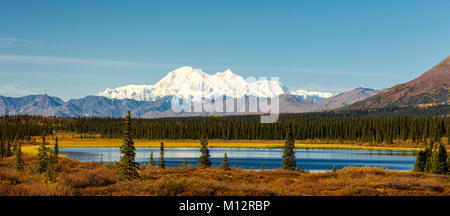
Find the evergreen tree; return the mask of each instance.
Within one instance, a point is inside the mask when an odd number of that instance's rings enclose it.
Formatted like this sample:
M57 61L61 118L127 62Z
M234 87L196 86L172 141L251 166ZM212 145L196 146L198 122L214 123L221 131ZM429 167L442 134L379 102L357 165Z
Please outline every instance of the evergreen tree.
M56 166L58 163L59 150L58 141L58 137L55 138L55 143L54 148L50 155L50 159L52 163L52 164Z
M336 167L335 169L335 165L333 165L331 174L329 175L333 178L337 178L338 177Z
M427 157L427 153L428 152L420 150L422 151L417 152L416 160L414 166L414 171L420 172L424 172L426 167Z
M225 153L224 156L221 166L222 169L225 170L230 170L229 164L228 160L229 162L227 155L227 153Z
M38 150L37 163L35 170L39 173L43 173L47 171L48 161L49 161L48 152L46 145L45 135L44 134L41 138L42 140L41 144Z
M296 163L295 154L294 150L295 146L294 134L293 134L291 122L289 122L288 125L286 137L285 142L283 157L282 165L283 169L290 170L295 170L296 168Z
M441 174L447 174L448 170L448 159L447 152L444 145L441 143L438 148L437 153L437 157L435 163L436 163L435 168L436 166L435 171L434 173Z
M201 139L200 143L201 145L200 151L201 153L199 160L198 158L199 164L200 166L204 168L212 166L211 165L210 156L211 156L209 152L208 145L208 141L205 139Z
M438 151L436 148L432 153L432 155L430 161L430 165L428 171L430 173L436 174L439 173L439 168L438 155Z
M433 142L431 141L430 145L426 148L424 152L425 156L424 157L426 158L426 162L424 172L428 172L427 173L431 172L432 161L433 151Z
M14 155L18 146L18 141L16 140L13 145L13 149L12 152Z
M23 155L21 147L21 144L17 143L16 142L15 153L14 151L15 157L13 166L16 171L23 171L24 167L24 163L22 155Z
M120 161L118 162L117 175L120 180L130 180L134 179L139 178L138 168L139 169L138 163L135 162L135 154L136 156L134 142L132 136L131 119L131 115L129 110L127 116L125 117L124 128L124 144L120 147L121 153Z
M8 140L7 142L6 157L8 157L12 156L11 145L11 140Z
M262 161L261 166L261 171L264 171L265 167L264 169L264 163Z
M184 158L183 167L186 168L187 166L187 158L186 157Z
M160 152L159 165L161 168L165 168L165 164L164 151L164 144L165 143L161 142L160 147Z
M154 162L153 151L151 151L150 154L149 165L154 166Z
M47 161L47 167L45 173L45 180L48 182L54 182L56 179L55 173L56 167L55 159L53 158L52 153Z
M6 156L5 151L6 147L5 149L5 146L3 138L0 138L0 158L2 158Z
M387 140L387 144L393 144L393 140L391 134L388 134Z

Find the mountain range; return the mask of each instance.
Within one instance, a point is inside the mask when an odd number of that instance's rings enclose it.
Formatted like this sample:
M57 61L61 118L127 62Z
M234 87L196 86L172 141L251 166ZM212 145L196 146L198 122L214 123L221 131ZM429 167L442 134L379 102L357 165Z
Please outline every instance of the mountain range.
M450 56L419 77L409 82L381 91L365 88L359 88L336 95L323 92L311 92L303 90L292 91L288 89L278 80L268 80L244 79L229 70L211 75L207 74L200 70L189 67L182 67L169 73L162 79L154 85L131 85L110 89L100 92L95 96L89 96L79 99L64 101L60 98L47 95L33 95L16 98L0 96L0 115L22 115L26 114L48 116L75 117L123 117L129 109L134 117L147 118L218 115L226 115L249 114L251 107L248 101L255 100L260 101L278 99L281 113L293 113L318 111L338 109L359 109L410 106L429 106L449 103L450 63ZM224 98L224 108L233 104L234 111L243 110L243 112L206 112L202 110L198 112L183 112L179 113L172 110L171 102L174 97L191 100L195 102L203 102L209 98ZM237 103L240 99L244 99L245 103ZM263 113L259 108L256 113Z
M280 101L280 112L289 113L326 110L341 107L374 95L377 91L370 89L359 88L352 91L334 96L330 93L304 90L290 90L277 80L257 80L253 78L245 79L229 70L210 75L200 70L185 66L168 73L167 75L154 85L129 85L99 92L96 96L89 96L79 99L64 101L60 98L47 95L33 95L16 98L0 96L0 115L22 115L26 114L48 116L77 117L88 117L92 116L107 117L120 117L125 115L129 109L135 117L150 118L208 115L220 115L253 114L262 113L258 107L256 113L252 111L250 101L263 101L276 98ZM172 108L172 101L174 97L205 103L218 98L224 100L222 111L210 113L203 109L196 112L174 112ZM231 107L234 112L224 112ZM246 101L243 103L237 103L242 99Z
M249 114L249 98L252 97L256 100L267 100L264 98L249 96L244 96L247 102L241 105L246 112L234 112L228 113L222 112L218 113L196 112L186 112L180 113L174 112L171 108L171 104L172 96L165 96L152 101L142 101L131 99L113 99L101 96L89 96L79 99L72 99L65 102L57 97L53 97L46 94L42 95L33 95L16 98L0 96L0 115L23 115L27 114L32 115L50 116L71 117L91 117L95 116L102 117L120 117L125 115L129 109L135 117L146 118L176 117L185 116L214 115L224 115ZM341 107L346 104L377 93L377 90L359 88L352 91L344 93L325 99L316 102L312 102L296 95L284 94L277 96L279 100L281 113L291 113L312 111L327 110L330 108ZM239 100L241 98L230 98L225 100L224 107L231 102ZM235 105L234 110L239 110L238 103L234 102ZM257 113L263 113L258 111Z

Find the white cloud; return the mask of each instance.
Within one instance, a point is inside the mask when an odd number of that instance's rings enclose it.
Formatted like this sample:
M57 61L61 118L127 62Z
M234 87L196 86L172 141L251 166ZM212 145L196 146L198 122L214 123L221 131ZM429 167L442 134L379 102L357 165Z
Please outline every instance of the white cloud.
M117 61L97 59L70 58L55 57L41 56L34 56L12 55L0 55L0 63L19 63L34 64L57 65L62 65L85 66L115 67L138 68L144 68L167 67L171 65L144 62Z

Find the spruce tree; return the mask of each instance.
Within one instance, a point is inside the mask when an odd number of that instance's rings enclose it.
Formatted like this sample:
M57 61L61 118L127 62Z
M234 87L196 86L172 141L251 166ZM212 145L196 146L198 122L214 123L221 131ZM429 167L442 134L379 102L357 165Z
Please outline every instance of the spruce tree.
M427 173L431 172L432 161L433 151L433 142L431 142L429 146L425 149L424 153L425 155L424 157L426 158L426 162L424 170L424 172L428 172Z
M296 168L296 161L294 147L295 149L295 143L294 136L291 123L290 121L288 124L287 132L285 140L284 152L283 155L282 168L288 170L295 170Z
M55 141L55 145L53 151L50 152L48 158L47 163L47 167L45 173L45 180L49 182L54 182L56 179L56 175L55 173L57 168L59 152L58 141L58 137L56 137Z
M16 145L14 155L15 155L14 162L13 166L16 171L23 171L24 167L24 163L22 155L23 155L20 143L16 143Z
M5 146L3 138L0 138L0 158L6 157L5 156Z
M432 153L432 155L430 161L430 166L428 170L429 173L438 174L439 172L439 168L438 155L438 151L436 148Z
M55 143L54 148L50 155L50 159L52 163L52 164L56 166L58 163L59 150L58 141L58 137L55 138Z
M333 178L337 178L338 174L337 176L337 171L335 167L335 165L333 165L331 174L329 175Z
M424 172L426 167L427 157L427 152L422 150L418 151L420 152L417 152L416 160L414 166L414 171L420 172Z
M161 168L165 168L165 164L164 151L164 144L162 141L160 147L160 152L159 165Z
M187 166L187 159L188 158L184 157L183 167L186 168Z
M39 173L43 173L47 171L48 161L49 159L48 154L48 150L46 146L45 134L41 137L42 141L41 144L38 150L37 163L35 170Z
M54 159L51 153L49 160L48 158L47 163L47 167L45 173L45 180L48 182L54 182L56 179L55 172L56 168L56 164Z
M13 152L11 150L11 140L8 140L7 142L6 153L6 157L9 157L13 155Z
M227 153L225 153L224 156L221 166L222 169L225 170L230 170L229 164L228 160L229 162L227 155Z
M123 145L120 147L121 155L119 163L118 161L117 175L120 180L130 180L135 179L140 177L138 171L139 167L137 162L135 162L135 155L136 157L134 142L132 136L131 119L131 115L129 110L127 116L125 117L124 128L123 132L125 137L123 137L124 141Z
M447 152L444 145L441 143L438 148L437 153L437 157L435 163L436 163L435 168L436 166L435 171L434 173L441 174L447 174L448 170L448 159Z
M13 145L13 149L12 152L14 155L18 146L18 141L16 140Z
M264 163L262 161L261 166L261 171L264 171L265 167L264 169Z
M154 162L153 151L151 151L150 154L149 165L154 166Z
M200 150L201 154L198 160L199 162L200 167L206 168L211 166L210 156L211 156L209 152L208 145L208 141L205 139L201 139L201 146Z

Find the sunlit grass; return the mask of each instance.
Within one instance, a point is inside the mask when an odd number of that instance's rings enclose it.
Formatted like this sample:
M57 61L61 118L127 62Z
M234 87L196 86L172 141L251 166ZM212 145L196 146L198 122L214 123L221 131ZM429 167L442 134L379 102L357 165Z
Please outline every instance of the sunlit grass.
M329 172L312 172L286 171L278 169L261 171L233 168L228 171L217 168L209 168L205 169L189 165L188 167L170 167L163 169L156 166L141 165L139 170L140 178L136 180L121 182L116 179L116 166L112 164L103 164L92 162L81 162L65 158L60 158L56 171L56 181L52 183L44 182L45 174L36 173L32 171L36 163L36 157L29 154L24 154L25 168L24 172L16 172L13 168L14 157L0 159L0 196L12 195L17 196L67 195L86 196L133 196L137 195L162 196L305 196L400 196L423 196L432 195L449 196L450 186L450 175L429 174L407 171L401 172L372 167L347 167L337 171L334 176Z
M284 140L208 140L210 148L283 148L284 144ZM62 148L85 147L120 147L124 143L122 139L89 138L75 138L64 136L59 138L59 147ZM327 144L305 143L297 142L295 146L296 148L319 149L352 149L375 150L397 150L414 151L419 150L419 148L409 147L383 146L372 146L361 144ZM134 139L135 146L139 148L158 148L163 141L166 148L195 148L199 147L199 140L148 140ZM54 137L47 137L47 142L50 144L54 144ZM30 147L26 149L31 151L36 150L36 148Z

